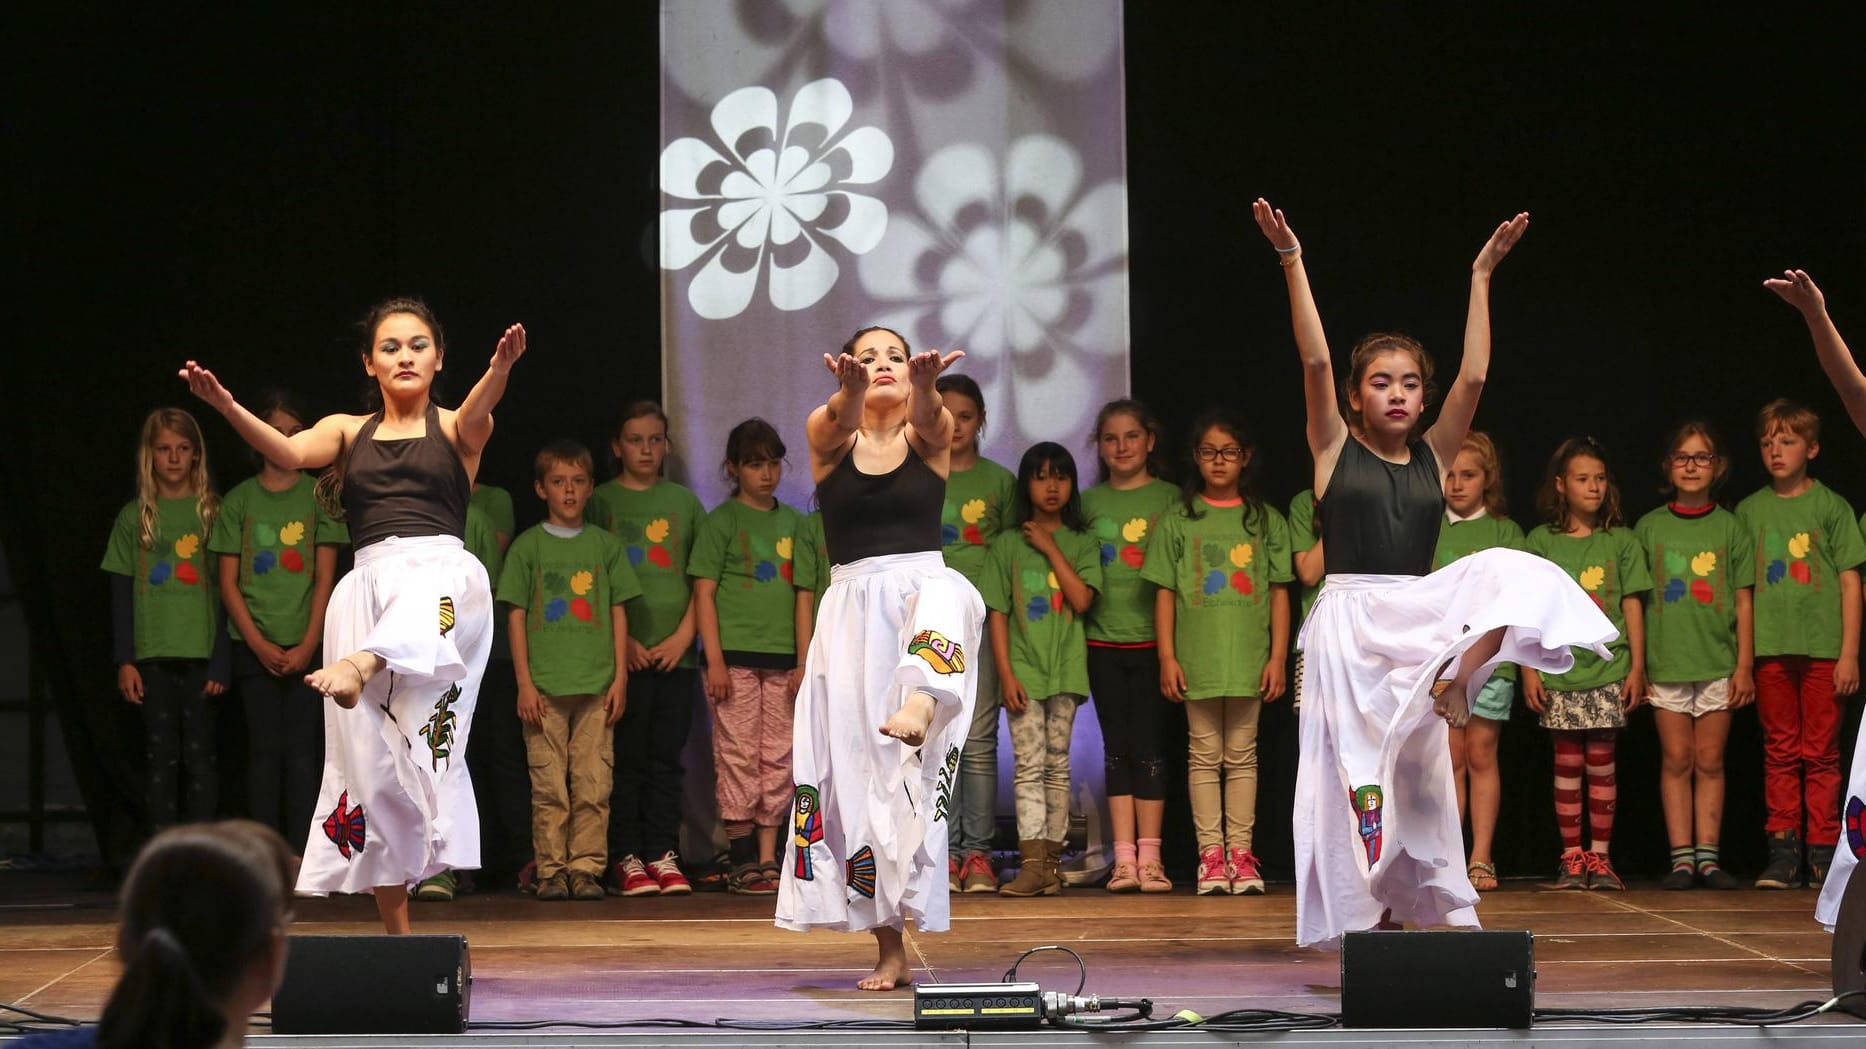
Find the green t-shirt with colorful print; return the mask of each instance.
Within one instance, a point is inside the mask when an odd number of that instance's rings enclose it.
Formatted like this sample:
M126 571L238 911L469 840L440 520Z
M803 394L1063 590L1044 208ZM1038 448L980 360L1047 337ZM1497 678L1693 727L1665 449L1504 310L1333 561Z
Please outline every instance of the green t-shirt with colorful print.
M803 517L795 509L779 502L769 511L756 509L735 498L728 498L703 518L687 565L689 576L717 581L715 603L722 647L727 654L738 652L774 655L795 653L795 611L793 581L794 538Z
M1442 520L1432 565L1434 571L1472 553L1495 548L1524 550L1525 535L1519 525L1511 519L1494 517L1486 513L1475 518L1463 521ZM1514 681L1518 676L1518 668L1513 664L1504 663L1498 666L1490 678Z
M495 594L500 581L504 556L497 543L496 527L488 514L480 507L469 502L466 515L464 543L466 550L480 562L486 571L490 586ZM511 662L511 655L506 618L495 610L489 659Z
M1118 490L1104 483L1082 493L1082 508L1098 546L1103 582L1088 618L1087 639L1115 644L1134 644L1155 641L1154 603L1157 586L1140 576L1148 545L1157 531L1159 520L1179 498L1178 488L1156 478L1134 489Z
M1198 498L1193 518L1181 502L1164 515L1146 555L1142 577L1175 593L1174 651L1186 681L1188 699L1259 696L1262 676L1270 657L1272 588L1293 581L1289 529L1285 518L1271 506L1260 507L1247 528L1241 506L1217 506Z
M525 642L530 677L537 690L547 696L593 695L604 692L616 676L613 607L640 595L640 584L619 541L604 530L586 525L571 537L555 535L543 523L526 530L508 545L496 592L498 601L525 610Z
M1620 635L1607 646L1613 657L1606 661L1586 648L1574 647L1575 666L1566 674L1542 676L1545 687L1566 692L1593 689L1626 679L1632 666L1621 599L1651 591L1652 584L1643 547L1633 529L1625 527L1596 531L1586 536L1558 533L1546 523L1527 534L1524 549L1554 563L1571 577L1606 616Z
M195 497L157 500L156 536L150 549L140 546L140 511L136 500L126 504L116 517L101 566L104 571L132 578L134 654L136 661L156 659L208 659L212 656L219 605L214 560L209 553Z
M946 564L963 575L976 587L982 589L988 549L1001 530L1013 498L1015 475L1000 464L982 457L970 469L951 471L948 475L941 519L942 552Z
M831 564L827 552L820 511L815 511L804 517L799 526L793 546L793 587L812 592L812 619L820 608L824 592L830 583Z
M1009 664L1030 699L1040 700L1064 693L1089 695L1085 623L1068 603L1050 561L1025 539L1020 529L1001 533L990 545L980 594L987 608L1005 615L1009 622ZM1099 592L1103 579L1099 545L1090 534L1061 527L1052 533L1066 561L1087 586Z
M1740 501L1735 513L1751 534L1756 562L1754 608L1755 656L1803 656L1822 659L1838 659L1842 640L1841 573L1866 563L1866 547L1848 502L1819 481L1812 481L1808 490L1791 498L1780 497L1768 486Z
M1292 572L1294 569L1294 555L1312 548L1320 539L1314 527L1315 500L1313 490L1305 489L1294 497L1289 506L1287 517L1292 553ZM1321 581L1313 585L1301 584L1298 579L1295 585L1299 588L1300 596L1295 625L1299 628L1306 619L1321 588ZM1298 631L1292 628L1292 640Z
M646 490L635 490L613 481L597 487L587 507L586 519L616 535L622 541L630 563L641 582L642 595L627 606L630 636L644 646L656 645L675 632L691 601L691 580L687 572L689 557L705 511L692 490L662 479ZM691 647L678 665L689 668L695 664Z
M255 476L234 487L225 497L207 540L211 554L237 557L239 590L257 630L267 640L287 648L302 643L310 624L317 546L347 544L348 528L322 511L315 494L316 479L301 472L291 486L279 492L270 491ZM236 641L242 639L237 626L228 621L229 636Z
M1727 678L1735 672L1738 654L1736 604L1737 590L1753 587L1755 570L1752 536L1734 513L1709 505L1704 513L1690 517L1664 506L1642 516L1634 529L1645 550L1654 586L1645 613L1646 669L1648 680L1665 684L1705 682Z
M481 484L472 489L468 505L478 506L488 517L493 524L497 534L505 536L509 542L515 536L515 514L512 496L508 491L495 485Z

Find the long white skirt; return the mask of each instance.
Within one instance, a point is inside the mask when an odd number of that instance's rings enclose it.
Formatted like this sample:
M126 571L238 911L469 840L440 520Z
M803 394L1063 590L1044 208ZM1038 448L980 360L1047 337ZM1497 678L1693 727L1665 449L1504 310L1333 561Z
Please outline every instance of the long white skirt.
M1866 760L1866 732L1862 732L1856 742L1847 785L1842 797L1842 826L1830 868L1817 901L1816 918L1831 933L1834 929L1847 886L1866 851Z
M1293 824L1296 859L1298 944L1333 947L1345 931L1371 928L1390 910L1392 920L1430 926L1477 926L1476 895L1465 872L1463 842L1450 764L1445 720L1435 714L1430 691L1440 668L1495 627L1507 627L1495 663L1511 662L1556 674L1572 667L1571 644L1600 652L1618 633L1592 600L1555 564L1527 553L1497 548L1465 557L1428 576L1329 575L1297 640L1303 655L1300 759ZM1471 695L1490 677L1488 665L1470 676Z
M834 567L820 608L795 713L792 758L796 785L776 914L777 926L800 931L815 928L860 931L884 925L901 930L909 917L922 932L948 929L947 847L950 804L961 750L972 718L984 608L976 589L935 552L878 556ZM938 700L924 745L916 750L880 733L879 728L912 690L925 690Z
M445 869L471 869L479 866L478 818L464 755L492 636L492 601L485 569L454 537L444 537L390 538L358 550L354 570L337 583L327 610L323 654L327 661L361 650L379 655L387 667L372 678L355 709L325 703L326 759L320 795L305 847L296 891L308 895L372 891L377 885L412 885Z

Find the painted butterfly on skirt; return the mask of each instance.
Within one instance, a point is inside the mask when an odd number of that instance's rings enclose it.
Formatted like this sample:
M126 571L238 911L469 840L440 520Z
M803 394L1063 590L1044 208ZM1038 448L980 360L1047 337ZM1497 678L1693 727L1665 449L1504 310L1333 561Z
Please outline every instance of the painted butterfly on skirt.
M353 808L347 806L347 790L341 794L336 807L323 822L323 829L326 835L336 846L341 855L347 860L352 858L353 852L359 854L364 850L366 841L366 817L361 803Z

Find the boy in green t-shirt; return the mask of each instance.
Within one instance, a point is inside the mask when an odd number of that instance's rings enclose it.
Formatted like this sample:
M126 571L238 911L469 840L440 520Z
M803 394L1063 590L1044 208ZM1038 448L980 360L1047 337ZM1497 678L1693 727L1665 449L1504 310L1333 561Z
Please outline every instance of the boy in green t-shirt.
M558 441L546 446L537 456L535 490L547 506L547 520L518 536L507 548L497 591L498 600L510 605L509 635L518 689L517 709L524 731L531 772L534 852L539 900L602 900L612 774L613 726L623 714L626 700L628 632L624 603L642 591L620 541L603 529L584 526L583 510L592 488L590 452L576 442Z
M1737 504L1737 518L1750 532L1755 547L1754 612L1757 705L1764 736L1766 827L1770 859L1755 884L1760 888L1791 888L1800 885L1804 819L1809 884L1823 882L1839 836L1841 771L1838 746L1843 698L1859 688L1860 568L1866 549L1847 501L1808 475L1808 463L1819 455L1819 418L1811 409L1780 399L1760 410L1756 431L1770 484Z

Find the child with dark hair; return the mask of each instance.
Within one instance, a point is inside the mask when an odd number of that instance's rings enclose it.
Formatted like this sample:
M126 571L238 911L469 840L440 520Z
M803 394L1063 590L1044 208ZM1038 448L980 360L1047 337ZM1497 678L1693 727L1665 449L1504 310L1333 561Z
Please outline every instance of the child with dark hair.
M598 486L591 500L591 518L621 539L644 592L628 605L630 690L628 707L614 731L615 772L610 811L608 891L622 896L683 895L692 891L678 856L685 769L681 761L689 736L698 681L694 652L697 625L688 562L705 510L692 490L664 478L664 464L669 451L668 418L654 401L634 401L625 408L610 447L618 466L613 482Z
M538 900L602 900L613 763L612 726L622 717L627 700L627 620L624 604L642 591L620 541L603 529L586 526L582 515L592 487L590 452L575 441L556 441L536 456L534 488L547 507L547 519L518 536L507 550L496 595L508 607L508 629L518 687L518 710L529 760Z
M787 448L775 429L760 418L740 422L729 434L723 466L732 494L704 518L688 562L705 661L704 688L714 713L713 748L718 779L718 802L732 859L729 892L772 896L778 889L777 834L790 802L793 705L802 676L795 642L794 539L802 515L776 498Z
M260 473L234 487L225 498L207 541L207 549L218 556L220 592L232 640L233 679L246 724L247 799L250 816L286 836L301 854L316 802L323 762L323 713L319 695L302 678L319 653L329 597L335 584L338 548L349 540L347 529L319 506L312 476L262 457ZM308 418L286 395L270 390L261 396L255 414L287 437L304 429Z
M1003 703L1009 722L1014 754L1014 792L1021 857L1020 874L998 891L1016 897L1059 894L1064 886L1057 870L1068 827L1071 740L1076 709L1089 690L1083 620L1102 582L1098 545L1086 531L1073 456L1059 444L1043 441L1026 452L1020 464L1007 530L991 543L982 589Z
M1155 605L1161 690L1168 700L1186 704L1189 742L1189 786L1199 858L1196 890L1200 895L1264 893L1264 884L1253 846L1258 764L1256 737L1262 703L1278 700L1286 690L1285 663L1289 642L1290 541L1286 521L1278 511L1263 504L1253 490L1255 450L1243 425L1216 412L1196 420L1180 505L1165 515L1145 560L1142 577L1158 586Z
M1660 887L1681 891L1699 883L1720 891L1738 888L1740 883L1720 866L1719 847L1725 793L1724 754L1733 711L1755 701L1752 591L1755 571L1752 537L1739 519L1711 500L1730 465L1709 425L1693 421L1674 429L1660 463L1671 500L1640 519L1634 529L1647 555L1654 586L1646 618L1648 689L1662 749L1660 786L1672 866Z
M1577 646L1570 670L1551 674L1527 665L1521 667L1525 702L1552 736L1554 749L1554 801L1563 846L1553 890L1622 890L1626 887L1608 859L1617 801L1615 755L1618 733L1626 724L1626 714L1647 700L1644 596L1653 589L1644 549L1620 513L1620 494L1609 469L1604 448L1590 438L1571 438L1560 445L1550 460L1539 503L1547 522L1526 535L1525 549L1554 563L1588 595L1618 633L1604 656Z

